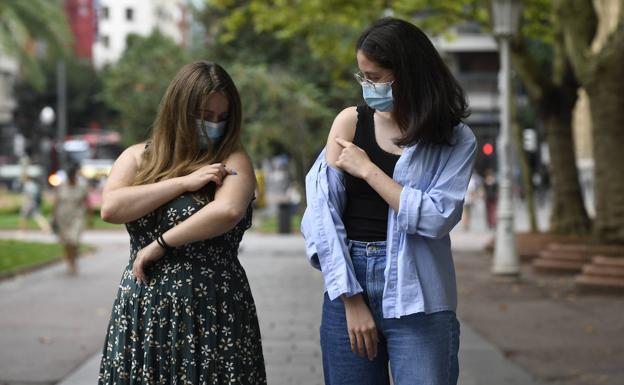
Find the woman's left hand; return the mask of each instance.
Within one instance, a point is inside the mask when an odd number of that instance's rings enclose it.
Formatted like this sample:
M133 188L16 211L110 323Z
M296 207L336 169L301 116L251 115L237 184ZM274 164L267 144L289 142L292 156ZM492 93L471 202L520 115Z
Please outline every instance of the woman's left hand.
M132 271L136 281L140 285L147 284L147 280L146 269L152 264L159 260L165 254L165 250L154 241L147 246L143 249L139 250L133 264Z
M341 154L335 164L339 168L353 176L358 178L365 179L366 175L373 164L365 151L353 143L341 138L336 137L335 140L342 148Z

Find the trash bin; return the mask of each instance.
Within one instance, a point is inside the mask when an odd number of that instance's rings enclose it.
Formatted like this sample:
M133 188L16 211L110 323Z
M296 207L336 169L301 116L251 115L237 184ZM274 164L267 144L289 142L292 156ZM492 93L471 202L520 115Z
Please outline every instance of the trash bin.
M290 203L279 203L278 206L278 232L281 234L288 234L292 232L291 224L292 208Z

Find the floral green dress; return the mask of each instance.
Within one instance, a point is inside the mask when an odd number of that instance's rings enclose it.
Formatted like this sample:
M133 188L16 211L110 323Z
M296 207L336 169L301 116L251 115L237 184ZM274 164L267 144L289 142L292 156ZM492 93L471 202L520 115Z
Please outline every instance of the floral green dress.
M138 287L132 274L132 265L137 252L150 243L160 234L196 213L208 202L193 193L185 193L153 212L125 225L131 237L130 260L123 273L112 311L102 356L98 384L166 384L175 385L266 384L266 379L259 327L254 302L245 273L237 258L238 248L244 232L251 224L251 205L244 217L232 230L218 237L185 245L169 252L147 270L149 285Z

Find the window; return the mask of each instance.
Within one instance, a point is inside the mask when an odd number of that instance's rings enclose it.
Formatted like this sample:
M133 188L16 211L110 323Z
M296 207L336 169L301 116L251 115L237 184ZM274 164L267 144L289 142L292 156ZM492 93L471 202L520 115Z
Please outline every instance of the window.
M134 16L134 10L131 8L126 8L126 20L128 21L132 21Z
M107 48L108 48L110 44L109 37L108 35L101 35L100 37L100 41L103 46Z
M109 8L105 6L101 8L101 18L105 20L109 19Z

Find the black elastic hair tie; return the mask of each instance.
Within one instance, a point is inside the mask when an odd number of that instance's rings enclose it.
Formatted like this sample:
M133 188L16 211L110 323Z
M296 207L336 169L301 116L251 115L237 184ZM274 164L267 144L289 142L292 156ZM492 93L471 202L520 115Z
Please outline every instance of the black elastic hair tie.
M166 243L162 234L156 238L157 244L167 251L170 251L174 249L174 247L172 247Z

